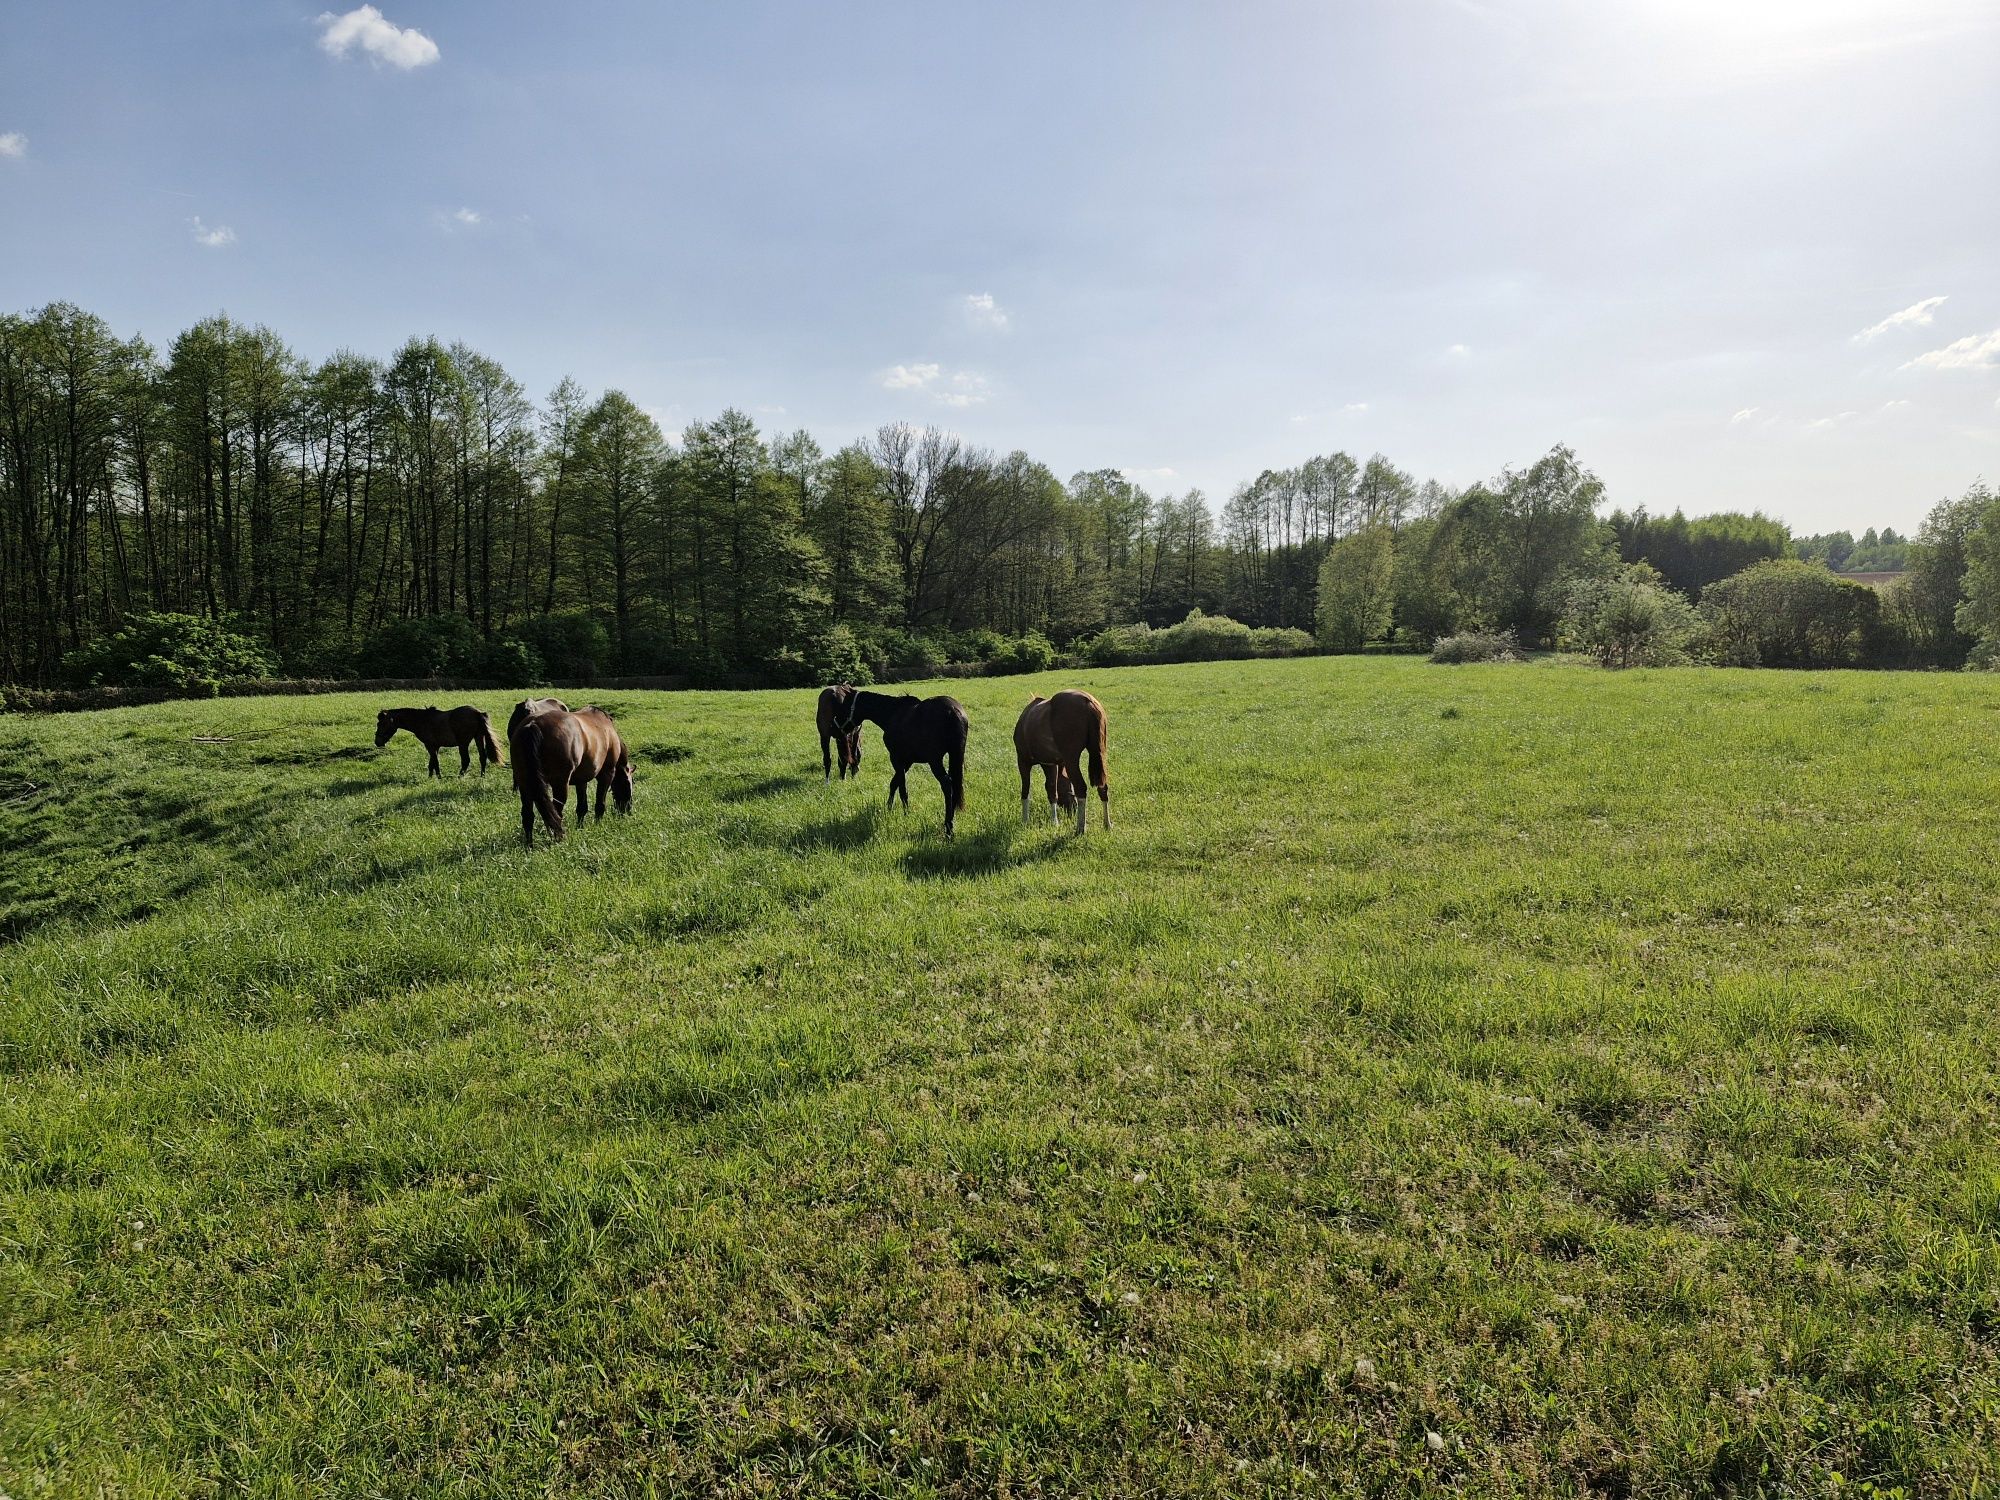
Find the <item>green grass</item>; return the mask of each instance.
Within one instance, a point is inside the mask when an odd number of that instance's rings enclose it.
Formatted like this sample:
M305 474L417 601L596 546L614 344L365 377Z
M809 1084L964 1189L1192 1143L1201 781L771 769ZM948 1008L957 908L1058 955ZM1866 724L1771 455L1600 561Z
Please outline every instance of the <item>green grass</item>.
M928 774L913 776L911 814L878 807L889 771L871 728L861 783L822 788L810 693L606 696L641 760L635 811L524 854L506 777L427 784L414 742L370 748L375 697L233 700L0 723L0 1490L9 1495L880 1494L1990 1494L2000 1482L2000 1027L1996 1011L1998 689L1976 676L1597 671L1354 658L1122 670L953 684L973 718L967 814L947 846ZM1087 685L1108 705L1117 828L1084 837L1019 824L1009 729L1027 694Z

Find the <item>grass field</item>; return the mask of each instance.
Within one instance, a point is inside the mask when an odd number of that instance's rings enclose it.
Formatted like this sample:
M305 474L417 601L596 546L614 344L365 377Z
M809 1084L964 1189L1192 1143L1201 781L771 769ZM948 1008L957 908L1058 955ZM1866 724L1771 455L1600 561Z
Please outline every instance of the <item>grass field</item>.
M916 774L909 816L878 807L889 772L871 727L861 784L821 786L810 693L606 695L640 761L635 814L524 854L506 776L427 784L415 742L370 746L375 697L249 699L0 722L0 1492L91 1495L1992 1494L2000 1478L2000 1019L1995 1013L2000 689L1986 677L1467 667L1355 658L1101 671L951 684L972 715L968 813L945 845L935 784ZM1087 685L1109 707L1117 827L1083 837L1019 824L1009 730L1029 691Z

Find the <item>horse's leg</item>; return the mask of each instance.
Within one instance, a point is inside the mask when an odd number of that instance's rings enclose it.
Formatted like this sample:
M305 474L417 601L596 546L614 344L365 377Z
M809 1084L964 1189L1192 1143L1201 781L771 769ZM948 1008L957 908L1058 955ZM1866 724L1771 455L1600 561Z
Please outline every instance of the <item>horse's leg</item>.
M610 781L610 773L608 769L599 775L596 784L595 807L595 819L601 822L604 812L605 804Z
M531 793L524 788L521 793L521 814L524 843L531 850L533 846L533 826L536 813L534 799Z
M1088 783L1084 781L1080 763L1080 750L1064 767L1064 773L1068 778L1076 806L1076 827L1079 834L1085 833L1087 825Z
M949 841L953 836L954 807L950 777L942 757L930 761L930 767L942 790L945 802L944 835Z
M1031 785L1032 767L1023 761L1019 767L1021 786L1021 820L1024 825L1030 821Z
M460 777L466 776L470 766L470 752L468 744L460 743L458 747L461 763ZM484 757L482 749L481 755L482 761L482 773L484 769Z
M433 746L428 746L428 777L441 779L438 748Z
M823 782L829 783L832 779L833 759L831 746L832 737L822 731L821 736L823 767ZM844 780L846 772L846 762L843 748L841 771Z
M589 780L585 780L575 783L577 806L576 819L580 826L587 820Z

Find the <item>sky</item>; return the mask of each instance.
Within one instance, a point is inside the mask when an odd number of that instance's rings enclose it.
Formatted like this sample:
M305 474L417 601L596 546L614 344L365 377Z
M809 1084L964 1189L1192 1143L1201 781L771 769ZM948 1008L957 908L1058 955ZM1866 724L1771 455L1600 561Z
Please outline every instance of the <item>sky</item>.
M735 405L770 432L806 426L830 449L892 420L941 424L995 451L1024 450L1059 473L1118 467L1161 494L1199 487L1217 504L1257 472L1339 449L1462 486L1568 443L1623 507L1765 510L1802 531L1916 526L1933 503L2000 474L2000 0L1359 0L1335 4L1118 0L1007 4L405 0L328 11L267 0L182 0L174 6L10 0L0 24L0 310L70 300L159 345L213 311L272 327L310 359L347 347L385 358L413 334L463 341L500 361L537 396L563 377L627 392L670 432Z

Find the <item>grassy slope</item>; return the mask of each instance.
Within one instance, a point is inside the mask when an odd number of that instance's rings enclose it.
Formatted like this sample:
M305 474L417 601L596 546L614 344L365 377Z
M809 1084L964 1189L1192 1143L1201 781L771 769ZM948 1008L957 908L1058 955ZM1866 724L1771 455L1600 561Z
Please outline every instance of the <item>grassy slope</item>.
M1348 659L1147 669L956 684L973 717L969 812L947 848L927 774L908 817L876 810L888 771L871 728L862 785L820 787L809 693L606 697L643 761L635 816L524 856L506 781L425 784L413 742L368 750L373 698L243 700L0 723L0 1338L0 1491L179 1493L1147 1493L1828 1491L1845 1478L1961 1495L2000 1476L2000 1148L1996 1147L1994 691L1984 678L1635 672ZM1018 828L1009 731L1019 702L1062 681L1093 687L1110 707L1118 828L1086 839Z

